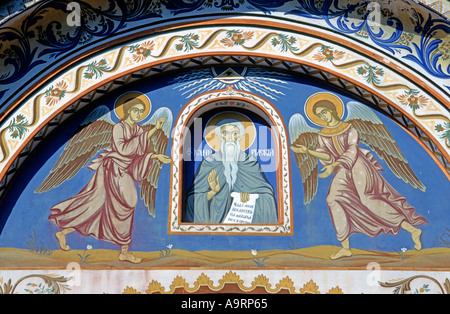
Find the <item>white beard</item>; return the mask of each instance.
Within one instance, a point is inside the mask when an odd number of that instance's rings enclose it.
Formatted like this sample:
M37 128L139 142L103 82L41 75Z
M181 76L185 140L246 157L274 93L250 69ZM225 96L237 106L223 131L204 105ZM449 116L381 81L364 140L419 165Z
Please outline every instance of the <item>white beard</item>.
M225 168L224 174L227 182L231 190L236 182L237 177L238 167L238 163L240 155L240 146L238 141L231 143L227 143L224 141L222 141L222 155L223 159L222 161Z

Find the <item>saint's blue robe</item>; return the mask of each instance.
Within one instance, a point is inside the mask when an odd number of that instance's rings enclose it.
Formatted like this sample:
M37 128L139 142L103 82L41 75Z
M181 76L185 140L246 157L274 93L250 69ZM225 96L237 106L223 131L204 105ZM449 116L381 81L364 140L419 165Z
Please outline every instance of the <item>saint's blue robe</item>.
M256 206L252 224L269 224L278 223L278 214L275 193L273 188L262 171L260 165L256 159L252 156L242 152L238 164L237 178L231 190L224 173L225 168L221 160L221 151L207 157L200 165L198 169L192 186L187 192L186 196L185 209L183 221L188 223L219 224L224 221L232 204L232 200L231 193L235 192L240 193L259 194L259 198L256 201ZM211 201L207 201L207 195L211 190L207 179L212 170L216 170L220 183L221 189Z

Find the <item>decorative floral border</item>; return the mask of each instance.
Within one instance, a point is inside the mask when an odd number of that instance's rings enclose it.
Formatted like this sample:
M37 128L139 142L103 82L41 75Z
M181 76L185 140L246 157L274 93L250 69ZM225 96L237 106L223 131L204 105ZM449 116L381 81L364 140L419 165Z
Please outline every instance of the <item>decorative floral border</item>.
M450 281L448 277L442 285L439 281L432 277L425 275L419 275L411 277L404 279L398 280L394 280L387 282L381 282L380 285L385 288L394 288L393 293L396 294L423 294L430 291L429 286L429 282L431 282L437 286L441 294L446 295L450 294ZM411 287L412 282L418 280L424 280L429 281L426 283L422 284L422 286L413 290Z
M420 2L441 14L446 17L450 19L450 2L445 0L419 0L419 2Z
M252 293L256 291L260 293L273 294L285 293L292 294L321 294L319 286L312 280L304 284L300 290L296 291L293 280L288 276L282 279L273 287L269 278L262 274L254 278L250 286L246 286L244 281L236 272L230 271L223 275L216 285L212 279L203 273L198 278L191 286L185 278L178 276L174 279L168 290L159 282L155 280L149 283L146 294L182 294L207 293ZM337 286L327 290L326 294L344 294L341 287ZM123 294L142 294L137 289L128 286L124 289Z
M79 273L72 272L68 277L60 271L55 274L34 273L33 271L8 271L4 272L0 271L0 294L63 294L80 293L101 294L108 293L129 294L200 294L229 293L250 294L254 293L263 294L336 294L357 293L428 294L432 293L446 295L450 294L450 280L443 274L432 273L413 275L406 275L406 278L367 283L368 279L375 280L379 277L397 278L403 277L403 273L382 273L378 274L364 273L357 274L350 271L339 272L329 271L319 273L290 271L286 273L280 272L275 276L269 271L253 272L226 270L193 271L177 273L140 270L131 277L142 279L129 281L130 271L111 270L83 272L81 269ZM113 272L112 277L107 276L106 272ZM107 286L103 286L106 282L100 278L107 279Z
M230 270L219 279L217 284L208 276L203 273L191 284L186 279L181 276L176 276L170 285L168 291L161 283L156 280L152 280L145 291L146 294L185 294L208 293L254 293L256 290L258 293L273 294L285 293L292 294L346 294L338 284L338 286L321 290L320 286L312 279L305 283L300 289L296 288L296 284L290 276L286 276L273 286L270 282L270 278L263 274L258 275L252 280L250 285L246 284L239 274ZM419 275L400 280L396 279L386 282L373 283L379 287L393 289L391 294L426 294L431 292L431 288L430 284L436 287L435 293L445 295L450 293L450 280L447 278L442 285L435 277L424 275ZM122 293L125 294L141 294L142 292L132 286L126 286ZM421 280L419 286L412 288L412 283ZM366 291L363 290L359 293L367 293L370 289ZM359 285L355 281L354 285ZM367 284L365 288L370 288ZM356 293L354 291L346 293Z
M3 277L0 277L0 295L5 294L15 294L19 293L18 289L19 285L26 283L26 288L23 288L23 293L32 294L59 294L67 292L70 288L67 283L73 279L71 277L67 278L67 277L55 275L50 275L35 274L31 275L25 276L18 280L13 284L11 279L5 282L4 283Z

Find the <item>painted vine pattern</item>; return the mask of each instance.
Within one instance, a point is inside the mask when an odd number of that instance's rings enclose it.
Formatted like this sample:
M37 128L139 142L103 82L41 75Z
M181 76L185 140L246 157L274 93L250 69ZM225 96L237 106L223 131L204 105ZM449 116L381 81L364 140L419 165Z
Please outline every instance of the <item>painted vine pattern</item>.
M71 276L68 278L63 276L51 275L41 275L37 274L23 277L13 284L11 279L5 282L4 281L3 277L0 277L0 295L7 294L16 294L20 292L16 289L22 284L28 282L24 289L25 293L30 294L60 294L65 292L70 289L70 284L66 284L72 280ZM33 279L32 283L28 281Z

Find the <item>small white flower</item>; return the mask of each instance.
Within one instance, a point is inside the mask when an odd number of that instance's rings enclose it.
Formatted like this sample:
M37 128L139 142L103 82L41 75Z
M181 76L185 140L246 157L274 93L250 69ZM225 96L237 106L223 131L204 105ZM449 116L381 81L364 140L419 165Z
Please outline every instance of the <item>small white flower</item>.
M92 250L93 248L93 246L91 245L87 245L87 250Z
M172 243L171 245L170 243L167 247L168 249L172 249L173 247Z
M257 250L252 250L251 253L253 256L257 256L258 254Z
M408 249L404 247L402 248L401 249L402 252L406 252L407 250Z

